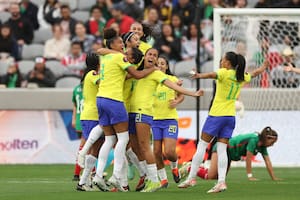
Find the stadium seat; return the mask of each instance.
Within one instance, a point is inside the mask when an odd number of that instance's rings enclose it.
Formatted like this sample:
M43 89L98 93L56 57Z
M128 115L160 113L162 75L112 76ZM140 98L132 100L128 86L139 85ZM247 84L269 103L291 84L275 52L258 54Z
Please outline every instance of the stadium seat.
M174 72L173 72L176 76L181 77L189 77L190 75L189 73L192 69L196 68L195 60L193 59L190 60L182 61L176 63L174 67Z
M44 45L40 44L32 44L28 45L24 45L22 51L22 59L27 60L32 60L36 57L39 56L43 56L44 49Z
M11 14L9 12L5 12L1 11L0 14L0 18L3 24L5 22L10 18Z
M76 11L72 13L72 17L79 21L83 21L84 22L88 20L90 15L88 11L78 11L80 10Z
M22 60L18 62L19 70L21 74L25 77L34 67L35 64L34 61L30 60Z
M90 10L92 6L96 4L96 0L78 0L78 4L77 9L80 10L85 11L83 10L88 11Z
M209 60L211 61L208 61L204 63L200 66L200 69L202 73L210 72L214 71L214 65L213 60Z
M34 36L33 43L38 43L42 44L46 42L48 39L52 38L52 32L50 28L48 29L41 29L37 30L34 32Z
M47 60L45 64L47 68L49 68L54 74L57 79L65 74L66 68L59 62L61 61L51 60Z
M76 77L63 77L61 78L56 81L56 86L54 87L59 88L73 88L80 83L80 78Z
M9 64L6 62L0 61L0 76L5 75L7 72L7 68L8 70Z

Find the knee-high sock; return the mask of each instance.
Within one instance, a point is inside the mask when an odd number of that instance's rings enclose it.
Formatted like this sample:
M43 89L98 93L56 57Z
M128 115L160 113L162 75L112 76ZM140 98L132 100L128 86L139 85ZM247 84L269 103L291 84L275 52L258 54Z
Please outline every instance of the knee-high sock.
M129 139L129 136L127 131L125 132L117 133L117 136L118 140L115 147L114 154L114 165L113 174L118 178L122 177L121 176L122 171L122 167L125 161L125 157L126 147L128 143Z
M87 153L91 147L101 136L103 134L102 131L101 127L98 125L94 127L91 131L88 138L83 147L81 151L82 154L84 155L88 154Z
M114 135L110 136L105 136L105 141L102 146L99 152L98 159L97 168L96 172L97 176L101 177L102 179L103 174L107 159L109 153L116 141L116 136Z
M167 174L165 168L161 168L163 169L160 169L157 171L159 180L162 181L163 180L167 180Z
M147 164L147 177L153 182L158 182L158 177L157 168L156 164Z
M136 167L141 177L142 176L145 174L143 170L140 165L139 161L136 155L133 151L132 148L129 148L126 152L127 157L128 157L130 162Z
M228 164L227 149L227 144L219 142L217 142L217 146L218 164L218 183L225 182L227 168Z
M195 178L199 167L203 159L206 149L208 145L208 143L200 139L198 143L198 144L196 152L193 157L192 160L191 169L188 178L189 179Z
M95 159L95 157L91 155L87 155L85 159L85 167L83 171L82 176L81 176L79 184L82 185L82 184L86 184L88 181L89 176L92 170L95 165L95 163L97 159L96 157Z

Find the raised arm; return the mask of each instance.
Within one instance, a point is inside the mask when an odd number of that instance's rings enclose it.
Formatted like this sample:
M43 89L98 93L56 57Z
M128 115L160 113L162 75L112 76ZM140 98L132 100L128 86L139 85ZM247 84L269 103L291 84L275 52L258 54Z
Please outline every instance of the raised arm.
M97 53L100 55L104 55L112 53L119 53L121 52L117 51L111 49L105 48L101 48L97 50Z
M274 174L272 164L270 159L269 156L265 155L263 155L263 158L265 162L267 170L269 174L273 181L274 180L281 180L281 179L276 177Z
M195 92L196 91L190 91L184 88L179 86L175 83L167 79L163 82L163 84L172 89L176 91L185 95L197 97L198 96L203 96L203 90L199 90Z
M140 79L145 77L157 69L153 68L150 68L144 69L140 71L135 69L135 67L133 66L131 66L127 68L127 72L131 75L130 79L132 77L136 79Z
M216 79L217 77L217 73L215 72L202 73L198 73L194 71L196 73L192 75L191 78L194 79L198 78L201 79Z
M294 66L290 63L287 64L289 65L284 67L284 71L289 72L294 72L298 74L300 74L300 69L298 68L292 67Z
M265 60L262 65L258 68L252 71L253 72L248 72L251 76L253 78L259 75L265 71L269 66L269 61Z

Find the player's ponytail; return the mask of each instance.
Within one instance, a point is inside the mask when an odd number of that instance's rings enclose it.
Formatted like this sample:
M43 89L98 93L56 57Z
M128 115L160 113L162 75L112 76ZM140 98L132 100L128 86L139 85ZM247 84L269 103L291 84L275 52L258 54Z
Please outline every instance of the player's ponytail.
M104 39L104 44L107 48L111 49L111 43L118 37L118 33L113 29L111 28L107 28L109 29L104 29L103 37Z
M100 63L100 60L99 55L98 55L94 53L88 53L86 57L86 69L85 67L83 75L81 79L81 83L83 83L84 80L86 75L89 71L93 70L97 71L99 67Z
M237 64L235 69L236 71L236 78L238 82L240 82L244 81L244 77L245 69L246 62L244 56L243 56L239 54L237 56Z

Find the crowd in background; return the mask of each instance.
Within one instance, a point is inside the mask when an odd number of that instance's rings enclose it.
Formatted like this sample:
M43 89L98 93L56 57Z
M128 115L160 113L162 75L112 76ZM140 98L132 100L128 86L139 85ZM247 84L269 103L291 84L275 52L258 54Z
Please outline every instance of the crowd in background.
M200 63L213 59L213 9L221 7L242 8L248 7L263 8L300 8L300 0L290 0L286 1L274 0L259 0L255 1L239 0L147 0L94 0L94 4L89 9L89 18L80 20L73 15L81 8L74 6L74 2L79 2L84 0L73 1L69 0L46 0L42 1L18 0L0 0L0 12L10 14L7 20L0 19L1 28L0 33L0 52L1 62L8 65L6 73L1 74L1 83L9 87L19 87L26 86L27 82L37 82L39 87L54 87L57 78L54 71L48 68L46 60L57 60L65 70L65 74L69 75L80 76L85 66L84 62L87 53L94 52L103 45L103 29L108 27L113 28L121 35L129 31L130 25L135 21L143 22L151 28L152 36L146 41L168 58L171 64L185 60L195 59L197 52L197 26L201 26L200 41ZM36 33L43 30L51 30L52 34L43 44L43 51L40 56L32 58L33 63L32 70L23 75L19 72L18 62L24 60L24 52L25 46L34 44ZM200 25L196 20L197 9L199 9L200 17Z

